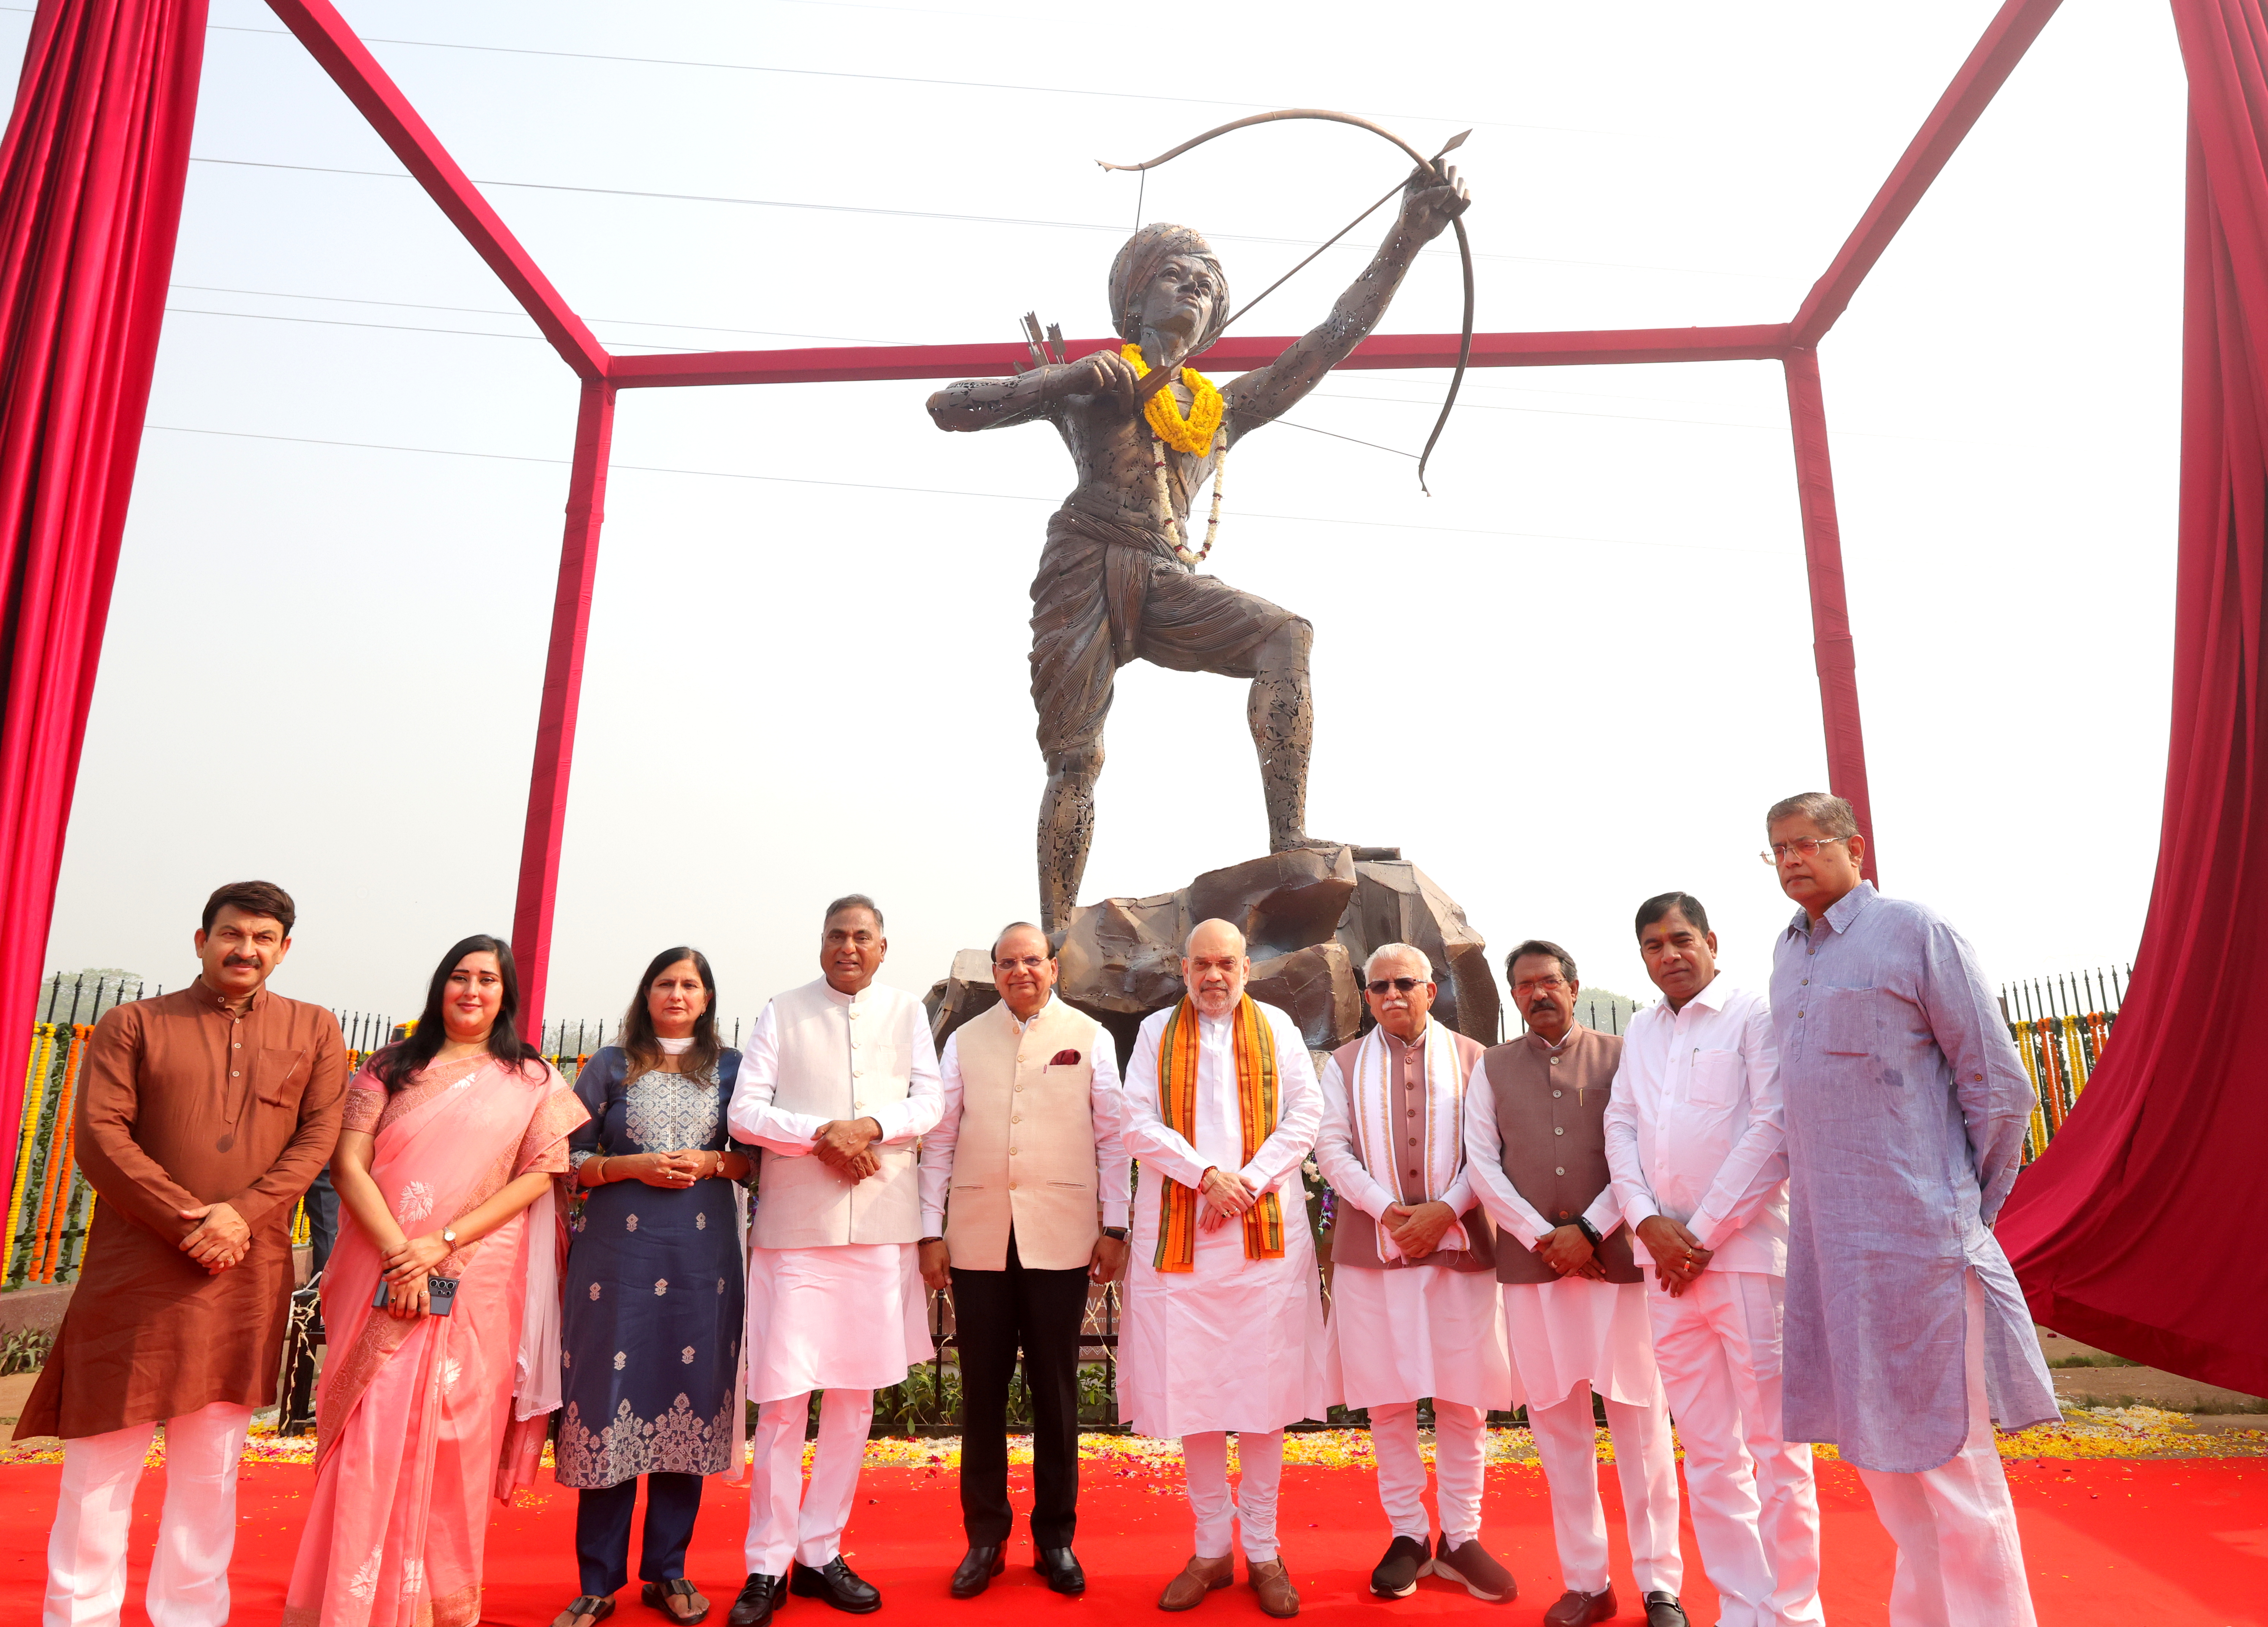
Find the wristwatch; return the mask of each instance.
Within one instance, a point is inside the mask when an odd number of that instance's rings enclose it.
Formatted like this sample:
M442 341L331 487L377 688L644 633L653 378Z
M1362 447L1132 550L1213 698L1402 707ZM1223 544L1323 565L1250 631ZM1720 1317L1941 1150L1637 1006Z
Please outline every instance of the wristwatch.
M445 1226L440 1233L442 1240L447 1247L453 1250L457 1240L457 1234L453 1227Z
M1101 1235L1117 1240L1125 1240L1128 1235L1128 1228L1122 1226L1105 1226L1101 1228Z
M1573 1223L1583 1233L1594 1249L1602 1246L1603 1239L1599 1232L1586 1217L1578 1216Z

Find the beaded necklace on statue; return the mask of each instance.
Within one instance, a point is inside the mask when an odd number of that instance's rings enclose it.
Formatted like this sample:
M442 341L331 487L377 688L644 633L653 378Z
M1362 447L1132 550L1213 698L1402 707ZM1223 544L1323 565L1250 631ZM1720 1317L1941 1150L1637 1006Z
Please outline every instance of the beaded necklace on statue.
M1181 381L1191 391L1191 407L1185 416L1169 388L1158 390L1146 402L1144 415L1152 431L1152 467L1160 506L1169 526L1179 533L1174 552L1182 563L1191 567L1204 562L1213 549L1219 526L1225 482L1226 449L1223 433L1224 401L1219 389L1193 367L1181 368ZM1165 449L1167 445L1188 455L1203 458L1219 448L1204 547L1193 552L1188 546L1187 522L1176 520L1170 499ZM1123 344L1120 354L1133 366L1138 379L1152 372L1138 343Z

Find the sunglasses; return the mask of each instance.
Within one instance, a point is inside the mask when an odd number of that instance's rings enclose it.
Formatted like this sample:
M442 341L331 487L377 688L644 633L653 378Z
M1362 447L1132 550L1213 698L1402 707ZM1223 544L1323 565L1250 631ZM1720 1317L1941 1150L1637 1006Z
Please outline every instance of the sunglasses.
M1366 985L1370 995L1382 998L1389 990L1406 994L1430 980L1411 976L1404 976L1392 979L1379 979Z

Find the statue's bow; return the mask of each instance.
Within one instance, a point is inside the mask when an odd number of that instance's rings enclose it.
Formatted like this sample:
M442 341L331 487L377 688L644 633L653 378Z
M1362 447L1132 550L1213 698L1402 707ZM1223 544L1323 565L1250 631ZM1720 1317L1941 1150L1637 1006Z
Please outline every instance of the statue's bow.
M1396 135L1372 121L1344 112L1311 108L1289 108L1256 114L1228 122L1182 143L1145 163L1125 165L1100 161L1106 170L1142 171L1156 167L1219 136L1250 126L1286 120L1311 120L1341 123L1370 131L1401 150L1418 167L1446 181L1446 167L1440 160L1462 144L1470 132L1460 133L1430 159ZM1452 219L1462 263L1463 304L1459 355L1450 386L1419 459L1418 475L1421 490L1425 490L1425 468L1457 398L1469 362L1474 329L1475 278L1469 240L1461 215ZM1161 370L1160 379L1170 375L1169 370Z

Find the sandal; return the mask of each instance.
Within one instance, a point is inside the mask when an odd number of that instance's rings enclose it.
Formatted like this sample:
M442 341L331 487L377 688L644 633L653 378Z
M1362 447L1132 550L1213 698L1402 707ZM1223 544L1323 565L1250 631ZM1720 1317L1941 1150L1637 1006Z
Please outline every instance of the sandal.
M578 1618L589 1616L592 1627L609 1617L615 1610L615 1601L612 1596L582 1595L573 1600L553 1627L571 1627Z
M662 1613L685 1627L693 1627L707 1619L711 1608L710 1603L689 1579L680 1578L663 1583L646 1582L642 1588L642 1601L648 1607ZM699 1601L698 1612L694 1614L681 1613L670 1601L677 1598Z

